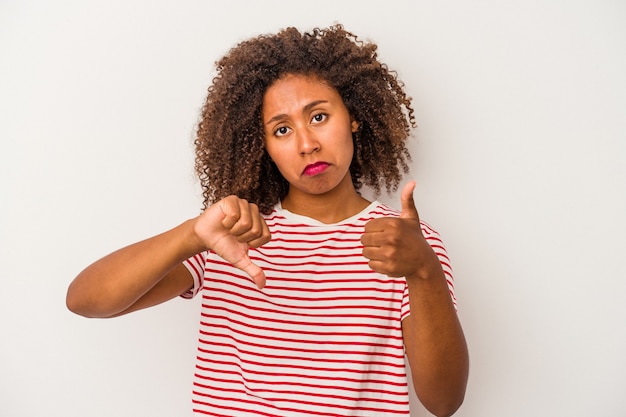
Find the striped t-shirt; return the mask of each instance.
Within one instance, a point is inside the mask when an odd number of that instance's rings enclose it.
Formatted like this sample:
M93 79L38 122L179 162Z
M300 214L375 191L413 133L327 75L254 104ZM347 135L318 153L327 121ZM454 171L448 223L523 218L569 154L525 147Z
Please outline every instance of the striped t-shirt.
M409 400L401 322L409 313L408 289L404 278L394 278L372 271L362 253L361 235L368 220L385 216L399 216L398 212L378 202L373 202L362 212L337 224L326 224L287 211L278 206L265 219L271 233L271 240L262 247L248 251L251 260L263 269L267 279L266 286L260 291L247 275L210 251L200 253L185 262L196 284L184 297L190 298L201 292L202 300L200 332L193 391L193 409L198 415L217 416L409 416ZM437 233L423 222L422 231L442 262L452 297L454 301L452 276L446 252Z

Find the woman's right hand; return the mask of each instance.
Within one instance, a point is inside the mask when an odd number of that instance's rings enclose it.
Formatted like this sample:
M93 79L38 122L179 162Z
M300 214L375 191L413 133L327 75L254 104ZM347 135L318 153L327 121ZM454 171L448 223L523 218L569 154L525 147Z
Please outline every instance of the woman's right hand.
M252 262L248 256L249 247L258 247L270 241L271 236L265 220L260 214L257 205L235 196L229 196L212 205L200 215L196 219L194 230L196 237L203 246L213 251L225 260L248 274L259 288L263 288L266 280L265 275L261 268Z

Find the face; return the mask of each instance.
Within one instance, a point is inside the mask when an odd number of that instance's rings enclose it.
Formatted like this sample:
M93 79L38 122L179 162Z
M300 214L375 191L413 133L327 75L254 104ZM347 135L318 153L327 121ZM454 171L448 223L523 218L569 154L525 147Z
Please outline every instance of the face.
M352 133L356 131L358 124L352 120L338 92L318 79L301 75L287 75L270 86L264 95L263 106L263 118L266 148L267 152L290 185L289 193L323 194L332 191L341 185L352 184L349 169L353 154Z

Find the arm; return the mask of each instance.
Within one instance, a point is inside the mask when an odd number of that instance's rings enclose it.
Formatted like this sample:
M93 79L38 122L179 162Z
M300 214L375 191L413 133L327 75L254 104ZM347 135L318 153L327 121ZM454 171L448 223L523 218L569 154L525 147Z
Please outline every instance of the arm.
M416 394L427 409L437 416L448 416L453 414L463 402L468 376L469 361L466 343L463 332L450 296L449 289L438 258L433 252L421 270L406 278L409 291L411 314L402 321L403 337ZM433 249L425 248L425 252Z
M406 277L409 293L411 314L402 321L403 337L416 394L424 406L432 413L438 416L451 416L463 402L467 382L469 362L465 338L452 301L441 264L437 256L422 234L418 214L414 204L412 194L415 183L410 183L402 190L402 212L399 218L380 218L368 222L362 241L364 248L363 253L370 261L370 267L375 271L389 275Z
M181 262L204 249L194 236L192 219L171 230L114 252L90 265L75 278L68 288L66 303L70 310L80 315L100 318L116 316L163 302L187 291L193 284L191 276Z
M211 249L250 275L258 285L263 285L265 277L260 268L250 262L247 252L249 246L257 247L269 241L269 231L256 206L234 196L230 196L213 205L199 216L161 234L111 253L83 270L73 281L68 288L66 303L71 311L87 317L113 317L161 303L187 291L193 284L191 276L182 263L186 259L204 250Z

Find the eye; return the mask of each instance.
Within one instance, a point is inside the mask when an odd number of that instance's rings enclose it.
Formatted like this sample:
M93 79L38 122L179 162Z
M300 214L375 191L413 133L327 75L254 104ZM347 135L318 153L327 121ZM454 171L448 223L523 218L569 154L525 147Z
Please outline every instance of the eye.
M284 126L278 128L274 131L274 135L277 136L283 136L289 133L290 129L288 127Z
M318 113L313 116L311 121L314 123L320 123L324 121L328 116L327 114L323 113Z

